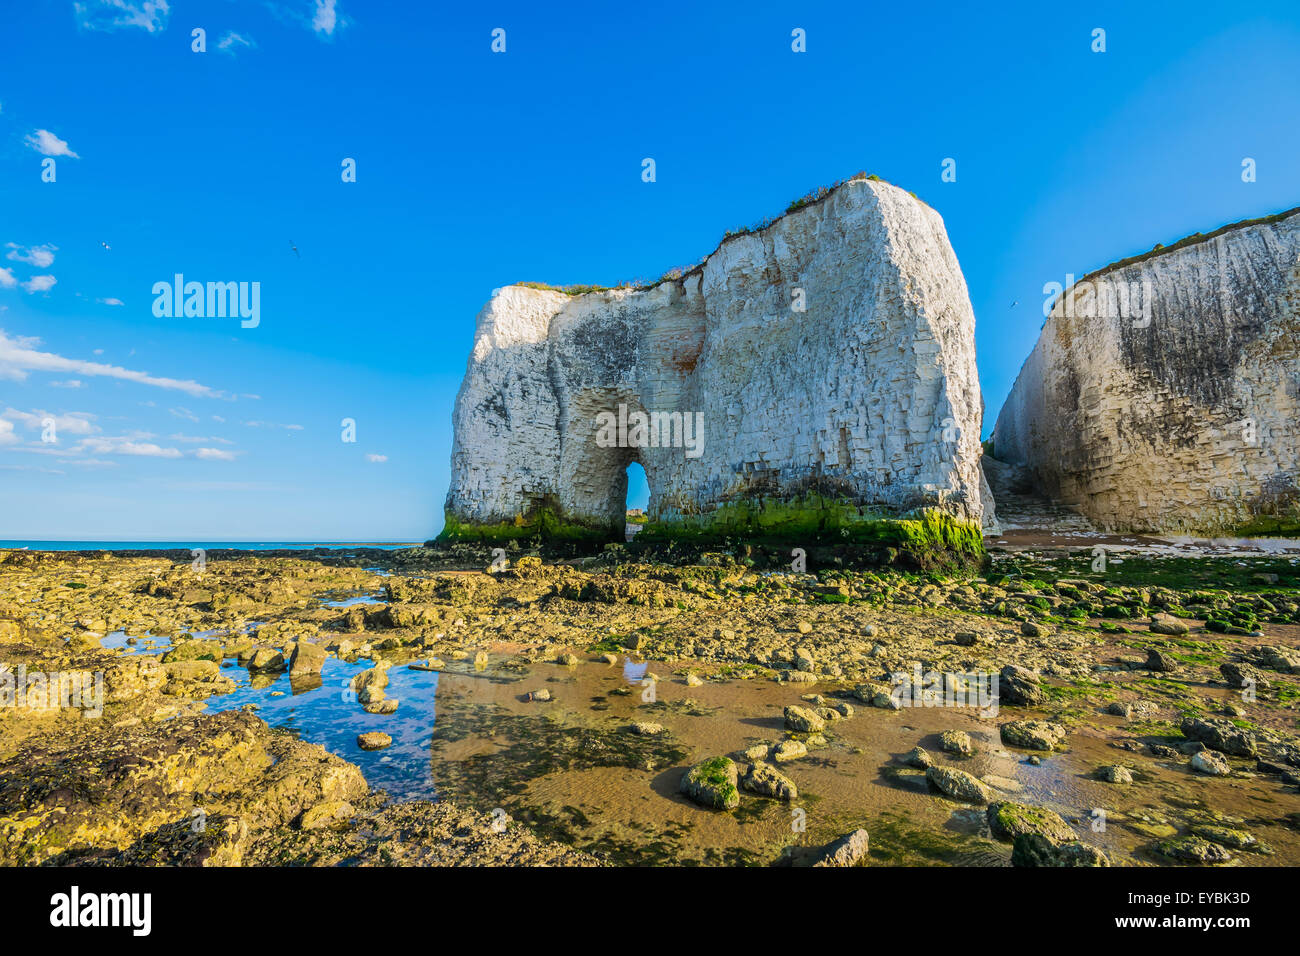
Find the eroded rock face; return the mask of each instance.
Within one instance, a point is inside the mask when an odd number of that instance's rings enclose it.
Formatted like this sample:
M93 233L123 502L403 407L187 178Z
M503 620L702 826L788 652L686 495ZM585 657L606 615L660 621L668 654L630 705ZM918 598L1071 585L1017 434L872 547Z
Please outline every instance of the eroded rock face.
M937 504L957 517L978 522L990 506L979 468L982 403L975 365L974 320L965 283L939 214L907 193L882 182L858 178L755 233L728 238L698 269L645 290L615 290L577 295L520 286L498 288L478 317L475 342L455 408L451 482L446 504L447 534L521 525L546 510L559 522L621 534L624 524L627 465L636 460L647 472L652 523L705 528L757 503L798 502L814 495L852 504L867 518ZM610 447L602 413L629 421L620 444ZM636 413L665 415L642 436L635 434Z
M1230 227L1217 236L1103 270L1065 290L1051 313L998 418L993 437L995 458L1029 468L1043 493L1082 513L1102 529L1220 533L1287 532L1300 525L1300 209L1266 220Z

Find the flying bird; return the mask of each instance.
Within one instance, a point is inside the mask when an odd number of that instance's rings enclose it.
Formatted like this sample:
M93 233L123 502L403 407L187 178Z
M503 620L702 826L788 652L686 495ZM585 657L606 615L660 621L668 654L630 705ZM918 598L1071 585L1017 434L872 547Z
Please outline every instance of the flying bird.
M111 248L107 242L101 240L101 244L106 251L111 251Z
M292 240L290 240L290 245L292 250L296 256L300 258L300 254L298 248L294 244Z

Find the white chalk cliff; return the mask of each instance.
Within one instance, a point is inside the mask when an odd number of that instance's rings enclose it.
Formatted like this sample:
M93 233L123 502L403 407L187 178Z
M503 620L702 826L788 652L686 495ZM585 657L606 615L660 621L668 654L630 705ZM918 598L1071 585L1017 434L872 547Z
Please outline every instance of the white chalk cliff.
M1185 240L1170 249L1118 263L1082 280L1060 295L998 418L993 435L993 456L1028 469L1043 493L1108 530L1225 533L1286 530L1288 513L1295 516L1300 489L1300 209Z
M665 528L692 522L702 528L725 506L765 507L814 494L853 504L865 519L931 505L977 523L991 510L979 467L982 402L975 364L974 319L967 288L939 214L904 191L879 181L857 178L756 232L728 238L698 269L645 290L613 290L577 295L516 285L496 290L478 317L473 349L455 407L451 483L445 507L449 531L523 522L546 507L562 521L595 528L623 528L627 464L640 461L650 485L649 518ZM665 413L700 423L699 447L608 447L598 429L623 404L627 413Z

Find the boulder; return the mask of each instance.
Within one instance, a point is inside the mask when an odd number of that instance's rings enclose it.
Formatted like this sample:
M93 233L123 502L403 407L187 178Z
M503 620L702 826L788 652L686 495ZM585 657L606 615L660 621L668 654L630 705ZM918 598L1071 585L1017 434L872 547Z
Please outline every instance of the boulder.
M1054 846L1077 839L1075 832L1058 814L1047 808L1000 800L989 805L986 815L991 832L995 838L1010 842L1025 834L1038 834Z
M1003 742L1010 746L1041 751L1050 751L1059 746L1065 739L1066 731L1062 725L1042 720L1021 720L1003 724L1000 728L1000 735Z
M734 809L739 805L738 770L734 762L727 757L716 757L694 765L683 774L679 787L680 792L696 803L711 809L728 810Z
M1232 755L1246 757L1256 757L1258 753L1258 738L1253 732L1236 726L1230 719L1213 717L1203 718L1188 716L1182 721L1180 728L1185 737L1191 740L1203 742L1207 747Z
M290 660L290 674L309 673L320 673L328 656L325 649L320 645L306 641L301 640L295 643Z
M749 766L744 776L740 778L740 786L751 792L787 802L797 799L798 793L796 784L767 763L755 762Z
M969 773L952 768L932 766L926 772L926 780L945 795L953 799L965 802L981 804L988 803L991 797L991 791L980 781Z
M784 720L786 728L792 731L804 733L818 733L825 729L826 719L812 710L792 705L784 708Z

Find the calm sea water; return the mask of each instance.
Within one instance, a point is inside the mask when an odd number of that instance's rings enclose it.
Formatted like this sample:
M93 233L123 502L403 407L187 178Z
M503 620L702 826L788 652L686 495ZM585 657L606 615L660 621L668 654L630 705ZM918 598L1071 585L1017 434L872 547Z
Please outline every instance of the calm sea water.
M45 551L149 550L198 549L208 550L227 549L237 549L254 551L277 550L307 550L317 548L343 549L363 547L395 550L414 546L422 542L393 543L335 542L279 542L233 541L222 542L204 541L108 541L0 540L0 549L24 548Z

